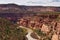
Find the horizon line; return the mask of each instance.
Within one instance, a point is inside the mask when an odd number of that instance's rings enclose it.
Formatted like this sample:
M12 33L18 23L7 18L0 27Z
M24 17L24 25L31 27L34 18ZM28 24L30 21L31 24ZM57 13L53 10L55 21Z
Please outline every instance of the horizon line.
M20 4L14 3L0 3L0 5L6 4L4 5L10 4L14 4L20 6L42 6L53 7L60 7L60 6L52 5L39 5L41 4L36 5L38 4L34 5L36 4L32 5L33 4L29 5Z

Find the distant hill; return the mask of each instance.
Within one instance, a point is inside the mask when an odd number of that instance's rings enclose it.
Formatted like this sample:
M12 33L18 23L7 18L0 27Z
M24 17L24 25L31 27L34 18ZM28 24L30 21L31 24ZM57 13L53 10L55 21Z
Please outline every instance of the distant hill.
M0 13L21 13L34 12L60 12L60 7L48 6L26 6L22 5L10 4L0 4Z
M45 11L48 15L50 13L51 15L52 11L54 15L57 11L59 13L58 16L60 13L60 7L47 6L26 6L22 5L10 4L0 4L0 17L2 17L14 22L15 22L20 18L27 16L33 16L37 14L39 15L41 13L42 14L44 13L45 14ZM42 17L43 16L45 15L42 15ZM47 14L46 16L48 16Z

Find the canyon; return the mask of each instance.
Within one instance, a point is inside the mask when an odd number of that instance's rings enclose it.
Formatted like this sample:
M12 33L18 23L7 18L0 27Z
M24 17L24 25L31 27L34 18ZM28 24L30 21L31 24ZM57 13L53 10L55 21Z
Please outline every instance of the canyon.
M39 33L41 32L42 33L40 36L43 34L42 40L44 38L44 33L48 36L45 36L47 38L49 37L51 39L51 36L53 37L52 40L55 38L54 35L56 36L56 35L60 35L60 7L54 7L54 6L25 6L25 5L17 5L17 4L0 4L0 16L1 18L4 18L12 22L15 24L16 22L19 25L19 27L22 26L30 29L30 28L33 29L34 32L36 32L34 30L39 29L36 33L38 34L37 32L39 32ZM30 31L28 30L29 31L27 35L27 37L30 36L31 33L30 33ZM39 30L41 30L40 32ZM44 39L47 40L47 39ZM54 32L52 33L52 32ZM54 34L52 35L52 34ZM42 31L42 32L41 31ZM44 32L44 33L43 33ZM58 38L58 37L57 37ZM60 39L60 38L59 39Z

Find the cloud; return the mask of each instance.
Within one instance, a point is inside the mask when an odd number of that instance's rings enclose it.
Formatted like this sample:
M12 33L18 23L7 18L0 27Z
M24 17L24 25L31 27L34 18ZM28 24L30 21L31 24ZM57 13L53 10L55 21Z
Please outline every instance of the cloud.
M52 0L52 2L60 2L60 0Z
M28 1L28 3L37 4L41 4L50 3L52 1L50 0L39 0L35 1L32 0Z
M49 6L60 6L60 0L38 0L36 1L33 0L26 2L30 5L38 5Z
M31 6L35 5L39 5L42 6L40 5L45 6L60 6L60 0L0 0L0 4L4 3L3 4L9 3L13 3L21 5L33 5Z

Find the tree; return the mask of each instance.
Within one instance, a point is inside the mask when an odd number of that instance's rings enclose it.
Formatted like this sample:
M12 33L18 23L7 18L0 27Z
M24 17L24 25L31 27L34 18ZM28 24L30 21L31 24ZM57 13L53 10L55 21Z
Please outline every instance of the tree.
M25 37L26 33L25 29L20 28L18 29L17 30L18 25L11 22L10 21L3 18L0 18L0 40L23 40Z

